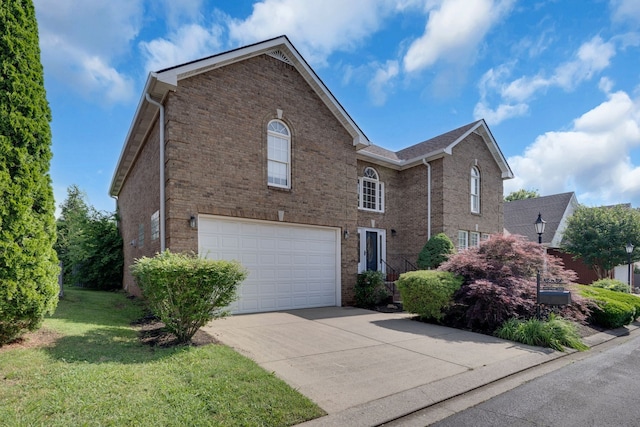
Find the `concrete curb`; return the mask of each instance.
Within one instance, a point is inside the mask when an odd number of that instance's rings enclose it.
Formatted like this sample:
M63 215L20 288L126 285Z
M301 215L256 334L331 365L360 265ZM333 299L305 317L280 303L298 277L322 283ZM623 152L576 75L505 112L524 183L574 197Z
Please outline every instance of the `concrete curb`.
M306 427L342 426L375 426L390 422L418 411L425 409L515 375L577 352L572 349L562 352L545 349L514 359L507 360L497 366L493 365L479 368L379 399L349 408L343 411L305 422L298 425ZM584 339L584 343L590 347L590 351L599 345L619 337L627 336L634 330L640 328L640 322L635 322L624 327L595 334Z

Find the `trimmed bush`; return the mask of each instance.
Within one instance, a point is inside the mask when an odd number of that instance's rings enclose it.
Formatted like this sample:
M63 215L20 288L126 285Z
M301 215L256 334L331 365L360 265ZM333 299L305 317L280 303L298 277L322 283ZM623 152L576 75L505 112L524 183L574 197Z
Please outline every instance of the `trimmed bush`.
M633 295L623 293L601 288L595 288L591 286L580 286L580 294L594 303L595 307L592 308L591 319L592 323L608 328L617 328L630 323L640 315L640 298Z
M615 279L601 279L592 283L591 286L598 288L602 288L618 292L629 292L629 286L623 282Z
M427 241L418 256L417 263L418 268L425 269L434 269L438 267L448 259L450 255L455 253L455 248L453 243L447 235L443 233L439 233Z
M544 321L536 319L531 319L524 321L514 318L509 319L496 331L495 335L500 338L518 342L529 345L549 347L559 351L565 351L565 347L569 347L581 351L589 349L581 340L575 324L551 314L548 320Z
M227 315L226 307L237 298L237 288L246 277L248 272L236 261L211 260L200 258L194 254L174 254L168 250L151 258L144 257L138 260L131 267L131 271L142 291L152 311L166 326L169 331L176 335L179 342L187 343L199 329L212 319Z
M402 299L404 309L410 313L414 313L423 318L439 320L443 318L446 310L453 302L453 296L460 287L463 281L462 277L453 274L449 272L426 270L408 272L401 275L397 283Z
M374 307L389 297L389 295L385 287L384 280L384 274L379 271L366 271L358 275L355 291L355 302L357 307L368 308Z

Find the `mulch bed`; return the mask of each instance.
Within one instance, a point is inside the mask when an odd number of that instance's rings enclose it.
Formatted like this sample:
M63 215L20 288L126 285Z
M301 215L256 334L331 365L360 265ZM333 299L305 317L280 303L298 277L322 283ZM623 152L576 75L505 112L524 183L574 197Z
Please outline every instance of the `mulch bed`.
M3 352L15 349L25 349L46 347L50 347L54 345L57 339L61 338L63 335L56 332L45 328L41 328L33 332L26 333L16 340L8 344L0 345L0 352Z
M209 334L199 329L188 344L179 343L175 335L167 330L164 324L156 316L148 315L131 323L137 329L140 342L151 347L159 347L163 348L183 345L196 346L202 346L210 344L217 344L220 342Z

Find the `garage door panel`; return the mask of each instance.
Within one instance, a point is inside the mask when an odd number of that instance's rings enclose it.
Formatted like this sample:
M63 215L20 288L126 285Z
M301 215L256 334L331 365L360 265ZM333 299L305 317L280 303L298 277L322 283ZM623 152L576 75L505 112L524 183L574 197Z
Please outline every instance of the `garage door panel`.
M250 273L239 289L240 298L229 307L235 313L243 313L336 305L339 301L337 294L339 277L337 234L335 229L318 227L300 226L282 223L266 223L228 218L201 216L199 220L198 234L200 254L212 259L239 260Z

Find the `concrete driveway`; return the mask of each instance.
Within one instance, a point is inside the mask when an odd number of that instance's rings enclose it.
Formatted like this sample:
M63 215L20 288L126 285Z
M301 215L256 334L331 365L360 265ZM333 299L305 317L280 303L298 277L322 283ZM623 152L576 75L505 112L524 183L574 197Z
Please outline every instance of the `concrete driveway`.
M414 321L405 313L384 313L348 307L328 307L323 308L241 315L216 320L207 325L204 330L272 372L315 402L333 417L313 420L324 425L339 425L347 419L352 426L354 416L365 426L395 418L552 359L562 354L546 349L526 346L484 335Z

